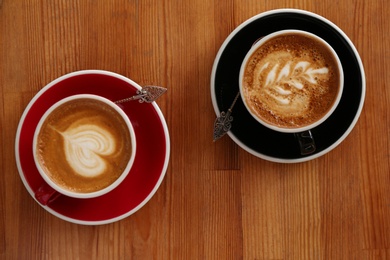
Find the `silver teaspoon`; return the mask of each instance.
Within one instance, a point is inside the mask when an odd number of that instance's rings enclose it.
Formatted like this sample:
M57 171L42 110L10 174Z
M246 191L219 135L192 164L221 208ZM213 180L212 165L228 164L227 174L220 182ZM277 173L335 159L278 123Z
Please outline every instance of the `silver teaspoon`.
M240 92L238 92L233 101L233 102L227 112L221 112L220 116L217 117L214 123L214 127L213 140L214 142L224 136L231 128L231 122L233 121L233 117L231 116L232 110L234 106L240 95Z
M147 103L151 103L154 101L167 91L167 89L163 87L157 86L145 86L141 89L136 91L136 95L132 96L131 97L116 101L114 103L118 104L130 101L137 100L141 103L145 102Z
M237 100L240 95L240 92L238 92L230 107L227 112L221 112L220 116L215 119L214 126L213 140L214 142L224 136L231 128L231 122L233 121L233 117L231 116L232 110ZM264 37L259 37L252 45L252 47L260 40Z

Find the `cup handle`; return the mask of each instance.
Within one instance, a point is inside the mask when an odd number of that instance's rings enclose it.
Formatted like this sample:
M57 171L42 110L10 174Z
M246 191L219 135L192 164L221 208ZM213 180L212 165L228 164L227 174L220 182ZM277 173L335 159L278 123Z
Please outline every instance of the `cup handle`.
M316 151L316 147L314 139L312 134L310 130L308 130L306 131L294 134L296 139L297 139L300 147L300 151L301 155L309 155L315 152Z
M55 190L50 186L46 183L43 183L38 189L35 193L35 197L39 203L40 203L44 206L46 206L48 205L58 198L61 194Z

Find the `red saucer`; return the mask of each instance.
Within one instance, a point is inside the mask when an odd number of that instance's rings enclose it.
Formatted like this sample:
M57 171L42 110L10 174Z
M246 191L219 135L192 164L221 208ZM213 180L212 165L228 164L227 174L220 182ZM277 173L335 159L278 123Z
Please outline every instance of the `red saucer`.
M43 206L47 211L60 218L73 223L92 225L105 224L120 220L134 213L149 201L160 185L165 175L169 161L170 147L170 142L168 130L164 117L156 103L140 103L136 101L131 101L120 105L132 122L136 136L137 146L136 157L133 166L125 180L115 189L107 194L93 199L76 199L62 195L48 206ZM122 99L136 94L136 90L142 87L125 77L111 72L94 70L87 70L68 74L52 82L42 89L30 102L26 108L20 120L16 136L15 151L17 165L21 179L31 196L35 199L34 194L44 181L40 175L35 165L32 152L32 142L34 132L40 118L49 107L61 99L76 94L93 94L102 96L113 101Z

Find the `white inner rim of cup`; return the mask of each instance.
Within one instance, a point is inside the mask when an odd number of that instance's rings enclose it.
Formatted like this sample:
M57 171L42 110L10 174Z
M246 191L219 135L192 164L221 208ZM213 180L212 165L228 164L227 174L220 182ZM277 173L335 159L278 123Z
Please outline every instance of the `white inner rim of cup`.
M100 196L106 194L114 189L125 179L129 172L133 164L135 159L136 149L136 142L135 133L131 123L129 119L122 109L115 104L111 101L103 97L97 95L89 94L78 94L60 100L50 107L44 114L41 118L36 128L34 133L33 146L33 154L35 163L38 170L43 179L54 189L60 193L67 196L77 198L91 198ZM113 183L106 187L100 190L92 192L86 193L81 193L75 192L65 189L58 185L53 181L47 175L40 165L37 156L37 149L38 135L43 124L49 114L55 109L61 105L69 101L84 98L91 99L100 101L105 103L117 111L124 120L129 130L130 134L132 148L132 152L129 160L124 170L120 176Z
M296 133L306 131L311 129L319 125L325 121L334 111L340 102L343 90L344 81L344 77L342 65L338 56L334 49L324 40L318 36L314 34L305 31L299 30L282 30L270 34L262 38L257 42L253 45L246 55L243 61L240 69L239 80L239 87L242 100L247 110L252 116L255 119L264 126L276 131L287 133ZM293 128L285 128L270 124L264 121L260 118L254 115L246 101L244 94L243 85L242 83L246 66L248 61L251 57L254 52L262 45L269 40L275 37L279 36L285 34L299 34L311 37L319 41L326 46L333 55L334 56L338 66L340 78L339 81L339 90L335 100L332 106L324 116L320 119L309 125L301 127Z

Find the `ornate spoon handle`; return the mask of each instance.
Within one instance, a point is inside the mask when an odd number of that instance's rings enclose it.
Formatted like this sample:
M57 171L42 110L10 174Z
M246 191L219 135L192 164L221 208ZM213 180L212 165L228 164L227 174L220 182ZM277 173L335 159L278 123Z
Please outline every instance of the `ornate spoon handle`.
M233 121L233 117L231 116L232 110L234 106L240 95L240 92L238 92L231 105L227 112L221 112L220 116L217 117L214 123L213 141L215 142L217 140L226 134L231 128L231 122Z
M142 90L137 90L135 95L131 97L116 101L114 103L118 104L134 100L138 100L141 103L145 102L147 103L151 103L157 99L159 97L166 92L167 89L159 86L146 86L141 89Z
M232 104L228 110L227 112L221 112L220 116L216 118L215 122L214 123L214 129L213 140L214 142L223 136L230 130L231 126L231 122L233 121L233 117L231 116L232 110L237 100L240 95L240 92L238 92ZM264 37L260 37L252 44L252 48L259 40Z

